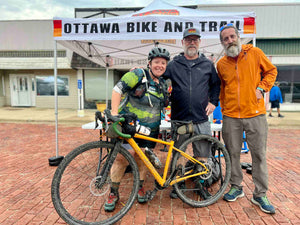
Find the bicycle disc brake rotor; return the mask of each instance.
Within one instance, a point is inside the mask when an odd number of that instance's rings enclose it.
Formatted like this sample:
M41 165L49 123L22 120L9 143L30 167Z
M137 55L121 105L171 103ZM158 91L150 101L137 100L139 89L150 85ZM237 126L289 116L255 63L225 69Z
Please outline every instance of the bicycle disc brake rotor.
M101 196L107 193L111 185L111 181L109 177L107 177L106 181L102 181L102 176L97 176L92 179L89 186L91 193L95 196Z
M198 176L202 179L205 180L209 179L212 175L212 168L210 164L208 163L204 163L204 164L208 170L208 172L204 174Z

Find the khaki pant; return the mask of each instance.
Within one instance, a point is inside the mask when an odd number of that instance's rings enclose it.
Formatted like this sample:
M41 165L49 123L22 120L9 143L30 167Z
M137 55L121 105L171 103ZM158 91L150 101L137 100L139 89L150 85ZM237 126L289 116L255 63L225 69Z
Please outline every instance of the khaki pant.
M211 155L209 150L211 149L210 145L211 144L205 141L196 141L192 143L193 149L193 157L200 157L207 158ZM194 134L195 135L201 134L212 135L211 129L210 122L207 121L202 123L193 124ZM182 135L178 135L178 139L175 143L176 148L177 147L180 147L182 143L192 136L189 134L184 134Z
M242 147L243 137L243 130L246 134L246 140L251 153L252 161L252 178L255 185L255 189L253 193L253 197L261 197L265 196L268 189L268 175L266 159L266 147L268 128L266 117L265 115L261 115L251 118L232 118L225 116L223 118L223 124L222 133L226 148L229 152L231 159L231 175L230 184L234 187L241 189L242 188L241 184L243 179L243 175L240 163L240 156Z

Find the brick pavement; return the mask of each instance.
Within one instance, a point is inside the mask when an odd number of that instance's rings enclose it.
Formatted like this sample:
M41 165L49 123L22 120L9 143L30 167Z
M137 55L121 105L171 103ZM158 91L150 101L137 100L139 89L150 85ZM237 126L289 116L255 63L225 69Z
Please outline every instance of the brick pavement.
M183 203L178 199L169 199L170 188L159 192L152 201L144 205L134 204L130 211L119 224L161 224L165 225L190 224L255 224L300 224L300 146L300 129L279 129L270 127L269 133L267 161L269 168L269 189L268 196L277 210L275 215L269 215L262 212L250 202L254 186L250 175L244 172L244 187L245 197L231 203L226 202L221 199L215 204L204 208L193 208ZM51 180L56 168L48 166L48 158L55 155L55 129L54 125L11 123L0 123L0 157L1 161L0 172L0 225L22 224L38 225L66 224L58 216L51 202L50 191ZM97 139L97 132L74 127L59 126L59 147L60 155L65 155L74 148L83 143ZM243 154L241 159L245 162L250 162L250 154ZM146 181L146 188L150 188L152 177Z

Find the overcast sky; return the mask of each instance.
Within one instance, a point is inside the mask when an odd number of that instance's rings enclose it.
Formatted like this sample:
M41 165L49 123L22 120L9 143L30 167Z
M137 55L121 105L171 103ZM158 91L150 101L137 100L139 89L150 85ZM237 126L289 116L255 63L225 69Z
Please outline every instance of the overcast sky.
M22 20L51 19L54 17L67 17L74 18L74 8L98 8L121 7L145 7L153 1L151 0L84 0L0 0L0 20ZM252 3L283 3L300 2L300 0L165 0L165 2L176 5L186 5L209 4L225 4Z

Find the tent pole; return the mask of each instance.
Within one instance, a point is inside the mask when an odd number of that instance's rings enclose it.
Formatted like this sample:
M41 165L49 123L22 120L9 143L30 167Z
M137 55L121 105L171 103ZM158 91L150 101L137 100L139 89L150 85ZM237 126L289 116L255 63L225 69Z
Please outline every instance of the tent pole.
M110 56L108 55L106 55L106 60L105 58L106 66L106 109L108 109L108 75L110 63Z
M55 131L56 137L55 135L56 143L56 156L54 157L49 158L49 165L52 166L57 166L61 162L64 157L63 156L59 156L58 147L58 105L57 86L57 43L58 42L54 41L54 87L55 111Z
M55 125L56 141L56 158L58 155L58 104L57 87L57 44L55 40L54 53L54 69L55 67L54 74L54 85L55 101Z
M108 108L108 74L109 70L108 66L106 66L106 108Z

